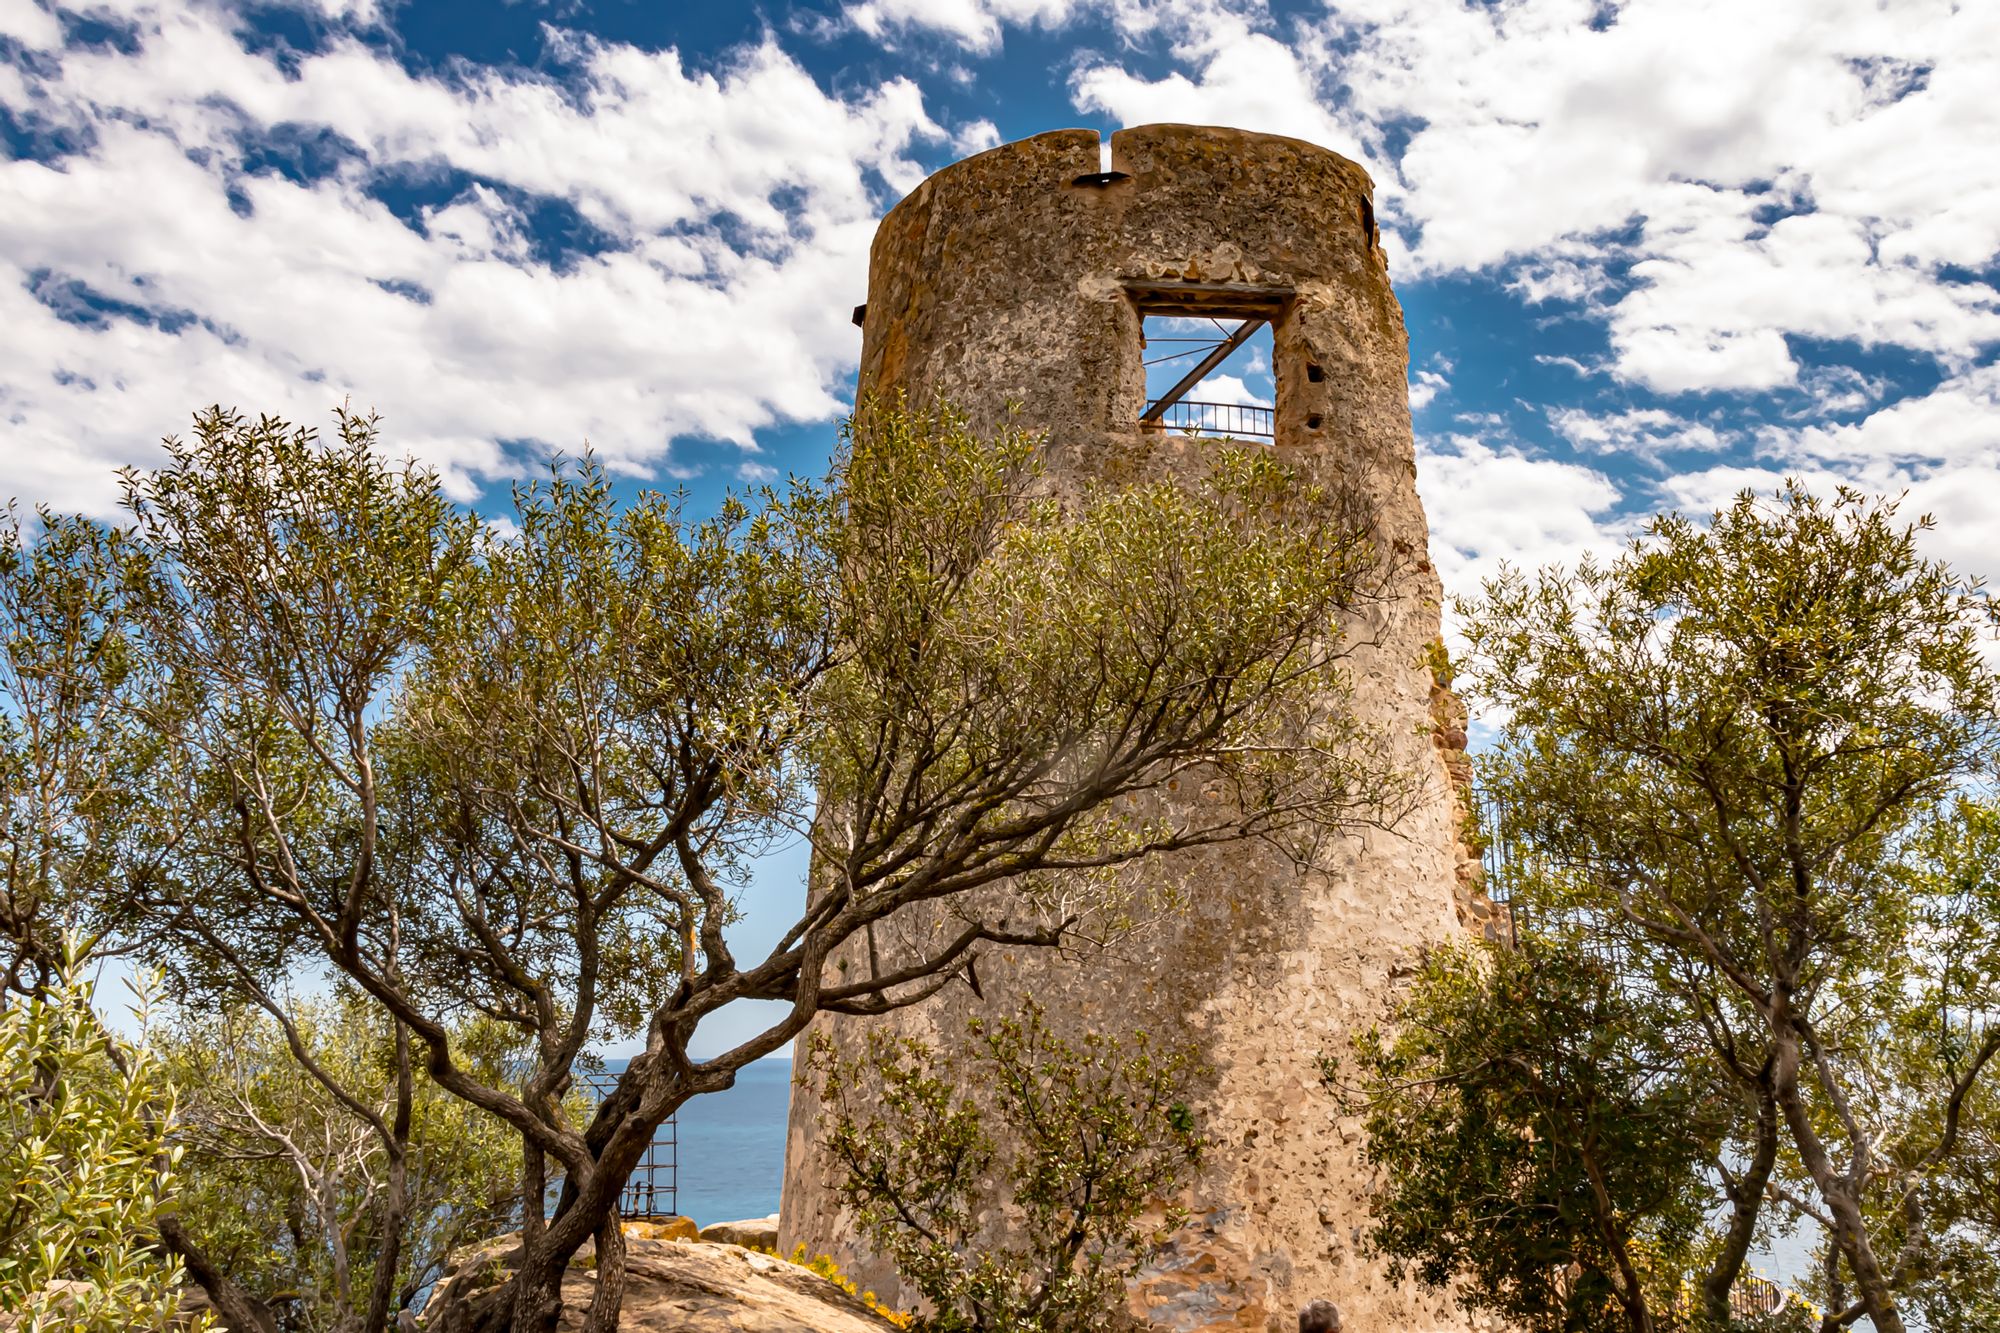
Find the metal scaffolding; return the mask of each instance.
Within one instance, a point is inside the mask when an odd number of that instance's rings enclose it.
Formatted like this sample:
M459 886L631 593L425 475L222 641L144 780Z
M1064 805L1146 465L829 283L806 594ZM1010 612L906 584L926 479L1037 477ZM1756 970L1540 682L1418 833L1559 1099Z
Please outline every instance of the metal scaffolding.
M669 1116L656 1130L620 1197L619 1207L621 1216L629 1220L654 1220L677 1215L677 1179L678 1157L677 1117ZM617 1076L609 1074L581 1074L578 1083L595 1106L609 1096L617 1085Z

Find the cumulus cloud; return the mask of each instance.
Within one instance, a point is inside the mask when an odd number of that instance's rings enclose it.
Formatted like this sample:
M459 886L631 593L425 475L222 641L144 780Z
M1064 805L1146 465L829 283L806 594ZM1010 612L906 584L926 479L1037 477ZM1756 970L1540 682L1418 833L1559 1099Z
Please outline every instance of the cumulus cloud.
M1872 0L1773 0L1747 8L1733 0L1521 0L1502 6L1459 0L1330 0L1324 18L1299 21L1284 41L1242 17L1181 29L1174 70L1154 77L1107 56L1077 72L1076 103L1133 122L1158 118L1212 120L1307 137L1363 160L1382 187L1382 213L1420 273L1501 269L1526 299L1589 302L1608 323L1614 374L1660 392L1768 389L1798 380L1797 336L1912 349L1960 369L2000 339L2000 297L1971 276L2000 251L2000 102L1989 94L2000 73L2000 7L1924 0L1884 8Z
M1318 92L1327 62L1312 59L1312 49L1285 43L1243 14L1206 6L1199 11L1172 16L1176 59L1195 74L1178 70L1150 79L1109 61L1084 64L1072 79L1072 97L1081 110L1106 112L1129 125L1156 122L1216 123L1233 125L1315 141L1362 160L1366 157L1362 139L1345 120L1322 105Z
M1875 494L1906 495L1905 515L1931 514L1938 526L1923 538L1927 553L1989 580L2000 579L2000 550L1991 539L2000 526L2000 366L1986 366L1946 380L1928 393L1907 397L1852 423L1765 429L1756 461L1723 463L1673 476L1659 484L1662 495L1679 507L1707 513L1745 489L1769 491L1787 477L1796 477L1825 494L1844 484Z
M1086 6L1081 0L863 0L845 7L846 18L863 32L878 39L913 30L925 30L945 35L974 52L988 52L1000 46L1004 25L1024 26L1033 24L1054 27L1067 22Z
M944 38L975 56L991 55L1002 48L1006 26L1059 30L1086 18L1104 19L1120 37L1131 40L1159 31L1187 32L1220 20L1233 22L1244 16L1264 17L1265 0L849 0L840 14L846 24L885 43L907 34L922 33Z
M1418 486L1430 520L1433 557L1448 594L1472 595L1504 565L1529 569L1550 563L1574 564L1584 554L1604 554L1614 545L1622 494L1611 478L1594 468L1532 455L1510 440L1491 441L1484 433L1456 433L1417 441Z
M343 397L384 410L393 441L450 469L461 494L545 448L590 441L621 471L672 471L677 437L749 444L760 427L833 415L858 346L849 323L876 214L919 178L925 149L978 152L1002 137L991 119L933 121L913 78L816 79L771 36L708 63L550 29L537 71L470 65L416 73L350 30L384 20L376 0L311 0L337 35L287 65L247 44L229 0L114 0L92 10L134 28L129 44L68 48L50 8L0 6L0 35L32 57L0 66L0 103L36 147L0 169L0 492L100 506L110 463L143 460L191 406L216 399L318 419ZM1482 349L1459 372L1430 356L1412 373L1411 407L1456 410L1459 433L1419 443L1448 586L1470 589L1497 559L1571 558L1655 503L1687 504L1792 473L1926 496L1940 514L1990 526L2000 302L1989 279L2000 244L2000 7L1911 0L1888 12L1871 0L1509 0L1333 0L1301 17L1279 17L1254 0L855 0L837 23L891 44L922 30L966 53L916 76L963 81L993 68L1007 31L1099 24L1067 74L1075 106L1120 121L1212 121L1295 135L1352 155L1372 172L1398 283L1492 300L1462 324L1518 318L1533 357ZM718 470L755 478L768 464L748 454ZM1255 379L1210 387L1228 399L1254 397Z
M1849 464L1859 460L1882 460L1897 464L1959 465L1981 461L1995 463L1993 477L2000 478L2000 365L1988 365L1944 381L1929 393L1900 400L1852 424L1811 425L1772 434L1771 439L1781 452L1818 461Z
M953 149L961 156L967 156L988 150L1002 143L1002 137L996 125L989 119L979 119L964 125L953 137Z
M1408 394L1411 412L1418 412L1428 406L1440 393L1450 387L1447 376L1434 370L1418 370L1411 376Z
M1799 388L1806 394L1808 406L1799 414L1809 413L1830 416L1848 414L1870 406L1881 400L1892 384L1886 376L1871 375L1847 365L1829 364L1812 367L1801 376Z
M1578 406L1550 408L1548 415L1552 428L1579 451L1657 461L1666 455L1686 452L1715 453L1733 443L1734 436L1705 423L1693 421L1659 408L1636 408L1613 412L1595 412Z
M374 46L340 35L288 70L249 48L223 5L129 2L135 52L71 47L9 6L10 35L41 53L0 84L0 104L54 149L0 165L0 409L6 420L0 491L101 509L109 495L109 465L143 460L192 407L215 400L317 420L344 397L381 410L393 442L445 468L461 495L531 452L589 442L624 471L657 468L678 436L746 443L761 425L831 416L857 349L846 315L882 199L920 180L912 145L943 139L912 82L896 78L844 98L827 92L769 38L708 70L688 69L678 56L551 32L552 73L486 67L415 75ZM566 209L587 243L545 253L532 214ZM262 165L274 144L314 144L323 169L286 175ZM382 201L383 182L423 184L438 200L400 215Z
M13 4L0 8L0 37L12 38L28 50L42 50L58 45L63 37L61 24L53 12L28 4Z

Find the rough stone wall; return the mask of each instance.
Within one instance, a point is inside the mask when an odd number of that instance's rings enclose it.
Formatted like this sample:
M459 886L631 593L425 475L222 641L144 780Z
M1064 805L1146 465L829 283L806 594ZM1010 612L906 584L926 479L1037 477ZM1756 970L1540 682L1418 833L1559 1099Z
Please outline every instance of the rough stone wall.
M1455 879L1455 912L1460 925L1489 941L1512 941L1512 923L1507 908L1495 903L1487 893L1484 859L1488 833L1481 825L1474 787L1474 771L1467 751L1469 714L1463 701L1452 689L1441 638L1433 647L1433 681L1430 700L1431 738L1445 767L1455 805L1458 832L1454 845Z
M1406 395L1407 339L1374 228L1370 181L1356 164L1302 141L1203 127L1156 124L1113 136L1111 183L1079 183L1100 170L1097 134L1062 130L998 148L936 173L885 217L872 248L861 374L863 392L944 395L984 423L1017 406L1021 423L1044 432L1051 478L1134 477L1181 466L1213 443L1136 428L1146 389L1131 282L1222 282L1291 289L1296 295L1273 327L1280 395L1274 448L1342 467L1373 504L1379 535L1406 571L1392 596L1371 610L1351 676L1355 705L1422 788L1414 809L1392 830L1356 834L1304 870L1252 845L1182 857L1190 904L1122 944L1118 963L1081 970L1059 958L1021 953L982 961L983 1001L962 986L882 1022L939 1043L960 1042L970 1013L1007 1013L1032 994L1058 1026L1196 1039L1216 1072L1196 1105L1215 1147L1188 1201L1194 1218L1134 1287L1133 1308L1163 1329L1291 1329L1304 1301L1327 1296L1366 1333L1428 1333L1467 1327L1444 1299L1390 1283L1358 1249L1366 1222L1360 1131L1318 1086L1316 1058L1385 1016L1425 946L1483 928L1452 767L1463 760L1463 716L1431 671L1441 599L1418 495ZM779 1243L830 1254L877 1292L896 1292L894 1273L858 1247L830 1189L820 1142L820 1107L794 1090ZM854 1051L864 1022L823 1016L816 1027Z

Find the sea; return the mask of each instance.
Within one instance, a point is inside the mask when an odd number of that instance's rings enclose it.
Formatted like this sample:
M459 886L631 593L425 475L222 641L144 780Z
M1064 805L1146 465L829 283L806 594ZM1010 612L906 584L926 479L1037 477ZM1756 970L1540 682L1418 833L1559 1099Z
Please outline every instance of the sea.
M700 1225L768 1216L777 1212L783 1175L792 1064L789 1059L773 1058L752 1062L739 1072L734 1086L722 1092L693 1097L679 1108L677 1119L677 1211Z

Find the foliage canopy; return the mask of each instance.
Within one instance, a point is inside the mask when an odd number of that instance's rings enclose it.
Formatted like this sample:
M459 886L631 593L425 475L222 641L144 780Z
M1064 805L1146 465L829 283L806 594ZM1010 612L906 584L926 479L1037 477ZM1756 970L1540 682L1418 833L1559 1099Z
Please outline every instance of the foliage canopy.
M1902 1297L1925 1281L1929 1201L1964 1158L1968 1109L1986 1105L1999 1046L1990 901L1953 872L2000 741L2000 683L1990 663L1996 612L1978 584L1919 554L1917 524L1898 522L1895 505L1846 491L1824 500L1791 483L1770 500L1746 493L1702 527L1676 514L1660 518L1617 560L1497 579L1465 614L1473 685L1507 722L1484 771L1523 879L1518 905L1530 939L1583 940L1613 958L1623 985L1666 1017L1653 1029L1697 1033L1718 1078L1716 1098L1736 1105L1735 1151L1711 1162L1734 1209L1731 1244L1746 1244L1767 1197L1822 1223L1832 1240L1824 1284L1830 1330L1868 1315L1881 1333L1902 1333ZM1781 1125L1785 1153L1766 1141Z
M165 1127L173 1096L165 1070L145 1047L121 1041L106 1030L93 1007L93 987L81 979L73 937L57 956L44 989L0 1008L0 1314L26 1333L58 1329L73 1333L119 1333L132 1328L164 1328L179 1306L181 1267L155 1244L158 1217L167 1210L181 1150L166 1143Z
M1058 493L1037 471L1035 441L1009 427L982 433L948 410L878 405L856 414L828 480L762 489L697 518L678 495L622 495L588 456L517 490L510 522L489 525L452 504L434 474L384 457L374 421L343 413L336 438L212 408L154 471L127 473L124 529L51 515L4 547L0 596L8 627L9 939L29 976L52 921L80 920L166 969L177 1000L259 1010L325 1093L370 1127L389 1165L377 1234L400 1238L412 1214L411 1129L420 1081L505 1125L520 1145L519 1198L560 1190L552 1217L526 1209L520 1274L467 1317L479 1328L550 1329L567 1257L595 1237L601 1272L590 1327L615 1328L623 1281L616 1198L657 1125L688 1097L727 1087L740 1067L794 1039L816 1012L876 1013L929 996L973 966L982 947L1063 945L1115 928L1128 910L1128 867L1163 852L1254 836L1295 842L1394 813L1401 790L1345 707L1343 620L1385 573L1350 494L1261 455L1223 455L1208 476ZM325 976L374 1014L391 1051L389 1100L315 1060L287 981ZM727 935L744 866L765 847L807 839L820 873L797 920L763 958L737 959ZM567 1104L576 1066L594 1042L623 1038L643 1048L586 1123ZM725 1006L778 1000L780 1017L718 1057L691 1055L696 1029ZM1154 819L1147 798L1193 770L1230 798ZM894 938L915 912L951 931L909 930L860 971L835 966L862 935ZM402 1260L380 1260L365 1324L387 1319ZM527 1053L502 1071L483 1058L489 1028Z
M1359 1083L1348 1093L1365 1096L1366 1158L1382 1175L1372 1239L1398 1277L1410 1273L1432 1287L1462 1282L1461 1298L1470 1308L1490 1310L1513 1326L1542 1333L1607 1333L1663 1327L1660 1317L1680 1309L1684 1276L1695 1264L1709 1202L1700 1168L1713 1157L1725 1132L1704 1080L1683 1068L1689 1053L1661 1042L1662 1026L1603 964L1578 952L1452 949L1433 953L1418 976L1392 1042L1372 1035L1358 1043ZM1328 1079L1338 1082L1343 1072L1329 1061Z

